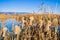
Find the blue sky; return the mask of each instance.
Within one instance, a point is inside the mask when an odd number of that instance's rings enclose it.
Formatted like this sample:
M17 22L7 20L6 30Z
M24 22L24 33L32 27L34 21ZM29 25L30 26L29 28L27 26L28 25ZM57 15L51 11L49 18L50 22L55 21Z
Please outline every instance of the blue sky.
M33 10L36 12L38 12L39 8L43 7L42 6L41 7L42 1L44 5L48 5L51 10L51 11L55 12L55 8L57 3L57 9L56 13L60 13L60 1L58 0L0 0L0 12L33 12ZM43 6L46 7L47 10L47 6Z

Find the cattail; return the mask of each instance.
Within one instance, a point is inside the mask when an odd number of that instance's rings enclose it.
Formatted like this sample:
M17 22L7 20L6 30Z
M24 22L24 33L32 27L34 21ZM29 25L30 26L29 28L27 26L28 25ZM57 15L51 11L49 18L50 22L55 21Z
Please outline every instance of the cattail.
M40 28L39 33L40 40L44 39L43 40L45 39L44 36L44 35L42 31L43 21L42 19L39 20L40 24Z
M5 34L7 30L6 26L5 28L4 26L2 30L3 31L3 35L5 38Z
M57 36L58 28L58 19L56 17L53 19L53 23L55 27L55 38L53 39L57 40Z
M3 34L4 40L6 40L6 36L7 28L5 27L4 26L2 30Z
M53 19L53 23L55 27L56 32L58 28L58 19L56 17Z
M53 19L53 24L56 26L58 26L58 19L56 18Z
M14 32L16 33L14 34L19 34L21 32L20 27L16 25L15 28Z
M32 25L32 21L33 23L34 18L32 15L30 18L30 25Z
M24 28L24 24L25 22L24 17L22 17L22 30Z
M45 31L49 31L51 29L49 28L51 25L51 21L48 20L47 24L45 28Z
M41 28L43 24L43 20L40 19L39 21L40 23L40 28Z
M45 28L45 33L46 31L49 37L45 39L49 40L48 39L50 38L51 40L51 28L50 30L51 25L51 21L48 20L48 21ZM47 35L46 34L46 36L47 36Z
M21 31L19 25L18 27L16 24L15 29L14 31L17 36L17 40L19 40L19 35Z

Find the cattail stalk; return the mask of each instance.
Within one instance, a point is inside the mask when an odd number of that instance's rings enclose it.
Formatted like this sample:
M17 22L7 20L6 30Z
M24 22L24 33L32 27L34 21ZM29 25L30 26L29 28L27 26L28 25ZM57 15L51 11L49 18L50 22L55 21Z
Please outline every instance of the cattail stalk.
M22 17L22 30L24 26L24 17Z
M19 40L19 35L21 31L19 26L16 25L15 27L15 31L14 29L16 36L17 34L17 38L15 39Z

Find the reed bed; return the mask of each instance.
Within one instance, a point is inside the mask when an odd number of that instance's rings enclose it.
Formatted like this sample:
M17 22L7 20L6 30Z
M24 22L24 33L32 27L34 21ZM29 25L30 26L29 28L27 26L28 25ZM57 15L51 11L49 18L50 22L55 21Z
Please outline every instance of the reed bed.
M41 17L43 16L35 18L33 17L35 16L30 16L29 18L25 17L23 17L21 18L22 26L15 25L17 26L14 26L16 27L12 26L13 30L12 28L12 32L7 32L7 28L5 27L3 27L0 31L0 40L60 40L60 36L58 28L59 24L58 25L59 22L57 17L53 18L53 21L51 17L47 18L48 17ZM15 24L13 23L12 23L13 25ZM21 29L21 27L22 27L22 28Z

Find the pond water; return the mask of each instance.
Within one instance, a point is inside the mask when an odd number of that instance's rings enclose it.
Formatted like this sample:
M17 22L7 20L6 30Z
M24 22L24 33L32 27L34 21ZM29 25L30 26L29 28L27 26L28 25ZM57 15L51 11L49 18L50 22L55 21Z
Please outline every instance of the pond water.
M8 19L10 20L6 20L4 23L0 22L0 30L2 26L2 24L5 24L3 25L9 29L9 32L13 31L12 30L12 22L14 22L14 26L17 25L21 26L23 24L21 22L17 22L17 21L13 19Z

